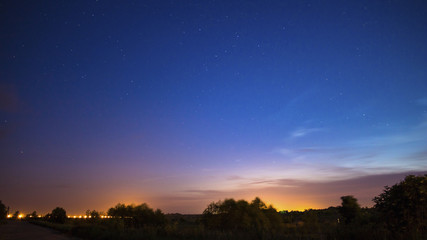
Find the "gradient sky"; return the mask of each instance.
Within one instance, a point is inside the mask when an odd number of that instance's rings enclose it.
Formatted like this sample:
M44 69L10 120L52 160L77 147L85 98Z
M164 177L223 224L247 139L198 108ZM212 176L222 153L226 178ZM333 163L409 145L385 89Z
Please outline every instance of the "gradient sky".
M117 203L147 203L166 212L199 213L211 202L229 197L250 200L257 196L281 210L319 208L340 205L340 196L351 194L364 206L372 206L372 198L380 193L385 185L393 185L410 173L427 173L427 1L95 1L18 1L0 2L0 199L14 210L47 212L60 205L71 214L83 213L87 209L106 210Z

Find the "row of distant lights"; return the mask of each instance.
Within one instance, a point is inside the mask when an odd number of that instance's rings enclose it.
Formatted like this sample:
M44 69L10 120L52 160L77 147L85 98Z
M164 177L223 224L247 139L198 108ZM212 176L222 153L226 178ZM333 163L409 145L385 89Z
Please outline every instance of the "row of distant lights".
M24 215L23 214L19 214L18 217L18 219L20 219L24 218ZM11 218L14 216L12 214L8 214L7 217L7 218ZM41 215L37 216L40 217L41 217Z
M92 218L92 216L86 216L88 215L81 216L83 215L77 215L79 216L73 215L75 216L66 216L69 218L79 219L83 219ZM101 214L100 218L112 218L112 216L102 215ZM18 219L20 219L24 218L24 215L23 214L19 214L18 217ZM12 218L13 216L14 215L11 214L7 215L7 218ZM42 216L43 215L38 215L38 218L41 218ZM31 219L34 216L30 216Z
M85 219L89 218L92 218L92 216L83 215L85 216L80 215L78 216L68 216L68 218L81 218L79 219L83 218ZM112 218L112 216L101 215L100 218Z

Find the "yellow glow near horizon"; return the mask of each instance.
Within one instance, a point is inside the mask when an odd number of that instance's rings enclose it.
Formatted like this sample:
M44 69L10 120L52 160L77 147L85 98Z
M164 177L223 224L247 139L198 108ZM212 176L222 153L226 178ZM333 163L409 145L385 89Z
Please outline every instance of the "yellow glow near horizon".
M318 209L312 205L306 204L302 204L300 205L299 205L291 207L287 207L279 205L273 205L273 207L275 207L277 211L300 211L302 212L306 210L313 209Z
M299 201L295 201L291 203L293 204L288 203L284 203L284 202L279 200L279 201L276 200L275 202L279 202L278 204L276 203L277 204L272 203L273 207L276 208L277 211L300 211L302 212L306 210L313 209L317 209L322 208L317 204L312 202L304 201L306 202ZM297 204L294 203L298 202L297 203Z

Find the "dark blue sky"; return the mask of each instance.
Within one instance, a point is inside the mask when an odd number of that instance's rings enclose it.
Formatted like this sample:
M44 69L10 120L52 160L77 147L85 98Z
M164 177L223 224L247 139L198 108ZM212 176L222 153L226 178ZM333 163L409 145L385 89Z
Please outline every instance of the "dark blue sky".
M311 207L326 207L337 203L345 191L311 196L306 185L328 183L330 187L339 182L378 176L383 180L350 192L367 205L385 184L393 185L404 173L427 170L427 6L423 1L108 1L10 1L0 3L0 145L1 163L8 172L0 177L3 201L15 208L49 210L58 204L75 213L90 208L102 210L119 202L147 202L168 211L199 212L211 201L226 197L260 197L282 209L301 209ZM288 189L301 189L298 194Z

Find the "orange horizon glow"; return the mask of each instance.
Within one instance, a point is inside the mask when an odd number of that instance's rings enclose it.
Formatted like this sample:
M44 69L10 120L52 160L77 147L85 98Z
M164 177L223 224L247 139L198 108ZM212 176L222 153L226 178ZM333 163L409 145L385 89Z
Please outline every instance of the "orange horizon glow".
M399 182L407 173L371 176L347 180L342 180L325 183L318 183L314 182L302 183L295 187L280 186L255 188L247 189L243 188L225 191L217 190L177 191L176 194L164 195L146 192L139 192L133 189L129 189L111 194L105 194L104 188L97 188L101 193L96 192L92 195L79 197L79 190L59 200L61 204L43 197L50 195L43 192L27 192L14 201L6 198L2 200L10 206L12 213L18 210L22 213L31 213L36 210L44 215L50 212L56 206L64 208L69 216L83 217L87 209L95 210L101 213L106 213L108 209L120 203L128 205L133 204L137 205L145 203L154 209L159 209L166 214L172 213L189 214L201 214L210 203L220 201L229 198L251 202L255 197L259 197L267 206L271 205L279 211L304 211L310 209L324 209L339 206L341 202L340 196L353 195L362 207L373 207L372 199L383 191L383 186ZM130 196L124 201L120 201L120 196ZM371 186L372 182L375 182L375 186ZM9 213L8 218L14 216Z

